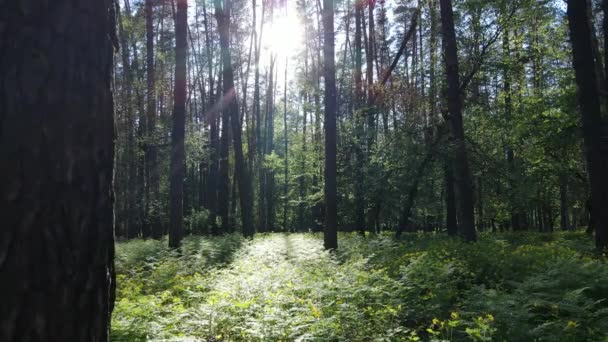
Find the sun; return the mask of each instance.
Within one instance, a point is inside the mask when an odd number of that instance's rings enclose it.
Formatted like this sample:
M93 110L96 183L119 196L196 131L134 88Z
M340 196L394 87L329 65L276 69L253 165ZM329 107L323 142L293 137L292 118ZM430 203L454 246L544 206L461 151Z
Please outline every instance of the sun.
M287 9L282 9L276 13L272 21L264 28L263 47L280 58L289 58L294 56L302 49L304 31L302 27L301 21L294 8L288 6Z

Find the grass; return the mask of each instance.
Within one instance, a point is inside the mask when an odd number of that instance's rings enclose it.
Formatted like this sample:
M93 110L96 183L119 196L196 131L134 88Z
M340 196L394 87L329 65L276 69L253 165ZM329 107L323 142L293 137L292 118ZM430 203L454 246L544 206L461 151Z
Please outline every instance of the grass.
M176 340L193 341L457 341L463 340L490 341L608 341L608 267L604 259L593 256L591 240L582 233L560 233L551 235L527 233L483 235L478 243L468 244L442 236L417 234L407 236L403 241L395 241L389 236L370 236L363 238L353 234L340 234L340 251L331 254L322 249L322 235L306 234L265 234L248 241L235 234L222 237L191 237L185 240L181 253L167 250L165 241L137 240L119 243L117 247L117 298L112 327L112 341Z

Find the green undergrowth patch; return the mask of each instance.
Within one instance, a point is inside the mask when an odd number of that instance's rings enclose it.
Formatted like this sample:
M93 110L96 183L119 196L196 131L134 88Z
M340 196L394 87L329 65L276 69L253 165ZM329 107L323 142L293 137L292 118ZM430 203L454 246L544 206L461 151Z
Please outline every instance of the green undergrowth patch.
M317 234L258 234L254 240L244 240L238 234L219 237L188 237L180 251L172 251L165 247L166 241L130 241L117 244L117 298L113 316L112 337L114 341L176 340L225 341L594 341L608 341L608 267L604 259L594 255L590 239L580 232L548 234L483 234L477 243L467 243L439 235L411 234L398 241L387 235L361 237L354 234L341 234L339 251L330 253L323 250L322 236Z

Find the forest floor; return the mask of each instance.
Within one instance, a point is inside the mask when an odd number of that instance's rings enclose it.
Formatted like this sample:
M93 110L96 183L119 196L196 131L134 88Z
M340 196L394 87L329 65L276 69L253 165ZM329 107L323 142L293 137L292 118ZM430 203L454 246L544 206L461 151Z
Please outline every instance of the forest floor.
M362 237L352 234L340 234L339 252L329 253L322 249L322 236L317 234L259 234L252 240L244 240L238 234L219 237L188 237L179 253L168 249L165 241L139 240L117 243L117 298L113 316L112 341L337 341L499 340L520 341L538 340L557 341L608 341L608 268L605 257L593 256L591 239L580 232L549 234L534 233L482 235L478 243L469 244L439 235L413 234L398 242L388 235Z

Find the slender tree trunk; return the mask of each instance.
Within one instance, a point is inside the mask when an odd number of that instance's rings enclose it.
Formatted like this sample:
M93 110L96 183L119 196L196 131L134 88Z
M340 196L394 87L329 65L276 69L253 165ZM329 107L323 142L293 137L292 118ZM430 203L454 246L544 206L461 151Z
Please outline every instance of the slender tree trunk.
M242 146L241 127L239 117L238 102L236 96L230 50L230 22L231 0L226 0L222 9L221 0L216 0L215 3L219 34L223 68L223 90L225 103L222 110L230 115L230 122L232 129L236 176L239 189L241 213L243 235L247 237L252 237L255 232L253 225L251 186L249 171L246 164Z
M362 0L355 0L355 47L354 51L355 63L354 77L355 85L354 113L355 127L355 156L354 177L355 227L361 235L365 235L366 228L365 221L364 171L365 166L364 159L363 144L365 140L364 133L364 115L363 111L364 101L364 95L362 77L362 51L363 53L362 40L363 25L362 21L364 13L364 4Z
M474 222L473 195L472 183L468 162L462 116L462 102L460 90L459 68L452 2L451 0L440 0L443 40L444 56L446 69L447 83L447 100L455 146L454 170L457 200L457 206L459 214L459 226L461 235L468 241L472 241L476 240L476 234Z
M218 193L218 214L221 219L221 233L225 233L228 231L229 217L229 160L230 138L230 119L229 112L220 108L221 112L221 133L219 153L219 177L217 193ZM224 101L222 93L222 89L223 79L222 82L218 83L218 103L222 103ZM221 59L225 58L222 55Z
M177 0L176 22L175 23L176 45L175 54L176 54L175 77L173 123L171 141L170 187L170 217L169 246L175 248L180 246L184 234L183 221L183 201L184 193L183 182L185 174L185 149L184 145L185 127L185 120L186 82L187 72L186 68L187 52L187 0Z
M0 277L2 285L2 305L0 309L0 341L107 341L114 298L114 222L113 201L114 127L112 90L113 50L118 47L115 31L115 2L107 0L78 2L57 0L52 2L39 2L34 6L22 6L3 3L0 24L4 33L0 44L0 176L4 181L0 183ZM62 30L68 18L70 29Z
M334 0L323 0L324 5L323 10L324 46L324 68L325 90L324 98L325 108L325 184L324 190L326 206L326 218L324 230L324 247L327 249L337 249L338 245L337 236L337 189L336 140L337 136L336 121L336 87L334 39Z
M606 99L606 103L608 106L608 0L602 0L603 18L603 24L604 46L604 78L605 84L603 88L606 93L601 95Z
M570 230L569 204L568 191L568 177L564 174L559 177L560 201L560 222L561 230Z
M124 28L121 10L117 12L123 72L123 79L124 83L123 96L124 105L123 108L126 119L127 131L126 129L127 141L126 147L127 179L127 189L126 193L127 205L127 238L135 238L139 236L141 231L141 227L139 227L137 219L138 215L136 202L137 176L137 159L135 156L135 123L133 109L132 88L133 90L133 73L131 69L131 63L129 55L129 43L128 34ZM125 15L129 17L128 6L125 6Z
M446 198L446 224L447 232L449 236L453 236L457 235L458 231L457 213L456 206L455 190L453 165L453 159L449 157L445 166Z
M308 99L306 92L303 97L303 119L302 140L302 144L301 169L299 179L299 193L298 216L298 232L304 232L306 228L305 220L306 194L307 196L306 187L306 175L307 171L306 167L307 149L307 119L308 113L306 104ZM305 72L307 77L307 64L306 62Z
M153 4L151 0L146 0L145 5L146 27L146 58L147 92L147 132L145 154L146 152L146 170L148 178L147 190L146 215L148 222L145 224L149 224L154 238L159 238L162 234L162 229L160 221L160 207L158 206L159 196L159 185L160 177L157 158L158 154L156 144L156 104L154 54Z
M568 16L575 74L578 87L579 104L581 112L583 133L589 181L591 192L591 206L593 214L593 222L595 231L596 247L600 250L608 250L608 211L604 210L608 205L608 159L606 149L605 123L602 118L598 87L598 81L595 69L595 64L592 45L590 20L588 16L589 10L587 1L568 0L567 16Z
M285 151L284 170L284 176L285 180L284 187L284 197L283 220L283 227L284 231L288 231L287 223L287 219L288 201L289 203L288 195L289 185L288 176L289 172L288 161L288 137L287 114L287 90L288 60L286 56L285 64L284 87L284 111L283 115L284 135L284 147Z
M503 84L505 112L504 112L507 129L510 130L510 127L513 108L512 101L511 76L512 70L510 66L511 62L510 47L510 39L509 30L507 27L503 33L503 61L504 65L503 72ZM509 195L511 223L511 227L514 231L518 231L521 229L520 220L520 213L517 192L517 176L516 172L514 152L511 144L507 144L506 153L509 182ZM507 139L511 138L507 135Z

